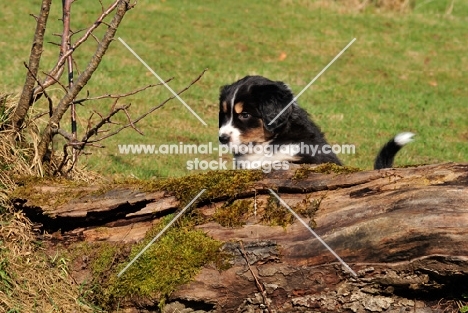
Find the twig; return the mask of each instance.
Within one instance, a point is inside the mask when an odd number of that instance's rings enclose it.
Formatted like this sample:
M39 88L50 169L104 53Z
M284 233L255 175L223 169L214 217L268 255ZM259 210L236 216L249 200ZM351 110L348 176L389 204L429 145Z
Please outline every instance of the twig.
M104 8L104 4L103 6L102 0L98 0L101 6L101 10L103 13L105 9Z
M127 110L130 106L132 104L128 104L124 106L111 109L111 111L108 115L104 117L100 114L97 112L95 112L99 115L100 115L101 119L94 127L90 128L84 136L81 141L86 144L87 143L94 143L98 141L96 140L92 141L88 140L93 136L97 134L98 130L106 124L107 124L111 123L110 119L121 110ZM131 123L134 124L135 122Z
M30 118L32 120L30 121L34 121L48 114L48 112L41 112L43 113L39 113L35 115Z
M72 141L74 140L72 134L60 128L57 129L57 134L61 135L63 137L68 140L68 143L74 142Z
M60 46L60 44L55 42L49 41L47 43L57 46Z
M39 19L39 17L38 16L33 14L28 14L36 20L36 23Z
M60 56L56 64L53 68L49 73L48 78L42 83L46 88L52 85L55 81L59 80L62 71L65 63L67 59L81 44L85 42L94 30L99 27L103 20L112 12L116 9L120 1L121 0L116 0L107 10L103 11L93 24L86 31L84 35L71 46L69 50L62 54ZM36 95L42 92L42 88L35 88L34 93ZM54 77L56 79L51 81L50 77ZM129 4L128 9L132 8Z
M62 3L63 29L61 49L62 54L64 54L70 50L71 50L70 33L70 22L71 4L71 0L63 0ZM72 101L70 108L71 128L71 132L73 140L76 140L77 136L76 110L76 105ZM70 90L73 86L73 74L74 76L73 67L73 54L71 54L67 57L68 79L68 89ZM77 158L77 152L73 147L72 152L72 158L74 164Z
M44 95L48 101L49 109L49 116L53 115L52 114L53 107L53 103L52 100L44 90ZM41 85L41 83L37 78L30 70L29 66L24 62L24 65L28 70L31 75L33 75L34 78L36 82L40 85Z
M136 124L137 123L151 113L165 105L166 103L175 98L175 96L171 96L157 106L151 109L137 118L131 123L127 124L116 130L102 137L98 138L97 139L88 141L89 143L93 143L98 142L115 135L119 133L121 131L132 126L132 124ZM201 78L207 70L208 69L204 69L200 75L195 79L187 86L176 94L179 95L186 91L193 85L201 79Z
M273 313L272 312L268 304L269 299L268 299L266 291L253 271L251 267L247 256L242 241L238 241L240 246L239 250L243 257L246 261L248 267L255 281L256 286L259 292L262 294L263 302L269 313Z
M140 134L140 135L144 135L134 124L134 122L132 121L130 116L127 110L125 109L123 109L124 112L126 116L129 123L130 127Z
M163 85L162 83L157 83L159 84L151 84L137 89L124 94L120 94L114 95L110 94L93 97L88 97L80 99L74 101L75 104L81 104L86 101L92 100L96 100L114 98L122 98L136 94L150 88ZM174 78L171 78L167 80L166 79L165 83L171 82L170 81Z
M130 127L142 135L144 134L134 125L149 114L162 106L176 96L173 96L167 99L159 105L134 120L133 121L128 111L131 104L117 107L117 103L120 98L135 94L151 87L162 85L160 84L150 85L135 90L125 94L115 95L110 94L92 98L87 97L76 101L80 103L87 100L93 100L107 98L114 98L115 100L111 107L110 112L105 116L96 111L93 112L88 119L87 124L87 130L81 141L79 141L71 134L59 128L56 129L56 132L68 140L67 146L73 146L74 149L81 151L87 146L98 146L96 143L117 134L122 130ZM115 131L95 140L90 140L91 137L103 132L101 129L105 124L112 124L111 118L121 111L124 112L127 118L128 123ZM176 95L180 95L201 79L207 69L204 69L201 74ZM100 117L100 121L96 125L92 126L91 120L94 114L96 114ZM61 172L65 162L64 159L59 168ZM166 83L173 79L171 77Z
M65 92L66 94L68 91L68 90L66 86L54 77L52 76L48 73L42 72L43 74L47 76L51 79L55 81L54 82L59 84ZM46 87L42 85L44 89L43 89L44 91Z
M94 116L95 112L92 112L87 121L86 133L91 129L92 125L92 117Z
M80 91L82 90L96 70L114 37L118 27L127 11L131 8L127 0L118 0L108 10L110 13L114 7L116 11L112 20L101 42L97 47L95 52L91 58L85 69L77 79L72 87L69 91L59 102L54 112L42 134L42 137L39 143L37 151L37 159L43 161L45 158L49 149L49 146L55 133L55 130L58 126L63 116ZM92 26L88 29L87 36L82 37L66 54L60 58L64 60L76 48L77 44L84 41L89 36L89 32L95 29L98 26ZM55 77L53 72L49 73ZM100 17L104 18L105 14ZM63 64L62 60L59 64Z

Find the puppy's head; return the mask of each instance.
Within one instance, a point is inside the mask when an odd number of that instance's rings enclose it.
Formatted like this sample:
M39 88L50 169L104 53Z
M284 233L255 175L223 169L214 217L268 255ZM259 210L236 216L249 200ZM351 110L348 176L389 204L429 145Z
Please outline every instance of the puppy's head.
M219 128L219 141L223 144L228 144L235 145L253 143L261 143L272 139L277 133L286 123L292 112L292 105L288 106L294 98L292 93L288 87L282 82L276 82L260 76L247 76L242 79L230 85L222 86L220 93Z

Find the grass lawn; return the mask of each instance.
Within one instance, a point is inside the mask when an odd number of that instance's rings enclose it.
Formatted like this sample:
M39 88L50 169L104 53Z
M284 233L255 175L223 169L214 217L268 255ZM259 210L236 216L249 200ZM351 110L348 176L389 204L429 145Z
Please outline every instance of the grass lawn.
M409 13L369 10L361 13L332 1L182 1L153 1L143 0L126 16L117 34L162 78L175 77L169 84L175 90L180 90L207 68L207 72L199 82L181 96L208 125L204 126L179 101L173 100L141 122L138 126L145 136L129 129L104 142L105 149L88 149L92 154L82 158L81 162L102 173L146 178L160 176L178 176L187 174L187 160L217 160L217 154L163 155L146 154L128 155L119 153L118 144L198 144L217 143L218 93L220 86L230 83L248 74L256 74L286 82L297 95L354 37L354 44L299 98L299 102L322 128L331 143L356 145L356 154L339 156L346 165L370 169L375 155L384 142L398 132L413 131L418 138L398 155L395 165L447 162L467 162L468 156L468 1L454 1L453 10L446 14L452 0L417 1L414 9ZM4 7L0 14L0 71L1 75L0 92L19 93L25 76L25 67L35 26L31 13L38 14L40 0L29 0ZM86 88L92 96L110 93L123 93L158 81L117 39L111 46L98 71ZM171 95L163 86L123 99L121 103L132 103L131 113L136 116L145 112ZM91 24L100 11L99 1L77 1L72 8L72 29L78 30ZM107 113L113 100L87 102L78 108L80 131L84 130L91 110ZM54 9L49 21L46 41L58 42L59 38L52 34L60 32L59 3L54 1ZM92 40L75 53L78 70L83 70L90 53L96 48ZM41 65L45 71L57 60L58 47L47 43ZM58 85L49 92L56 101L64 92ZM35 109L45 111L48 103L39 101ZM56 148L61 150L61 142L57 138Z

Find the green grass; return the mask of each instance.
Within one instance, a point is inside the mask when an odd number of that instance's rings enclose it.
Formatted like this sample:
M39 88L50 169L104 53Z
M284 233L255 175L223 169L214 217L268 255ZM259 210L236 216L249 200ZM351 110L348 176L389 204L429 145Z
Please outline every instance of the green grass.
M380 146L399 131L411 131L417 134L417 140L402 151L396 159L396 165L402 165L453 161L466 163L468 155L468 106L467 102L468 60L468 1L456 1L450 15L445 14L451 0L417 1L415 9L411 13L379 12L370 9L358 14L349 8L342 9L337 5L321 5L312 1L141 1L125 18L118 33L162 78L175 77L170 84L175 91L183 88L204 69L209 68L201 80L181 97L209 124L205 127L175 99L138 124L145 137L129 129L105 142L106 149L90 149L91 155L81 159L91 168L103 173L146 178L156 176L179 176L187 174L186 161L195 159L216 160L217 155L119 155L117 144L217 143L218 88L248 74L257 74L284 81L297 93L344 47L355 37L357 41L300 97L299 102L322 128L331 143L356 144L356 154L339 156L346 165L369 169ZM28 14L37 14L40 1L29 0L17 5L6 6L0 13L0 71L2 78L0 91L20 92L26 70L22 63L27 60L35 22ZM158 81L120 42L115 40L96 74L86 88L92 96L108 93L123 93ZM162 86L125 99L121 103L132 103L132 114L137 116L171 95ZM100 10L98 2L87 1L85 5L79 2L73 4L72 28L76 30L88 26ZM85 128L90 109L108 112L110 101L87 102L78 109L81 131ZM58 4L54 3L54 14L50 19L46 41L58 41L52 34L60 31ZM76 53L78 68L83 69L96 44L91 41ZM58 48L47 43L42 64L43 70L50 67L57 58ZM55 100L64 92L55 86L50 93ZM40 102L36 107L45 111L46 103ZM279 60L283 52L287 58Z

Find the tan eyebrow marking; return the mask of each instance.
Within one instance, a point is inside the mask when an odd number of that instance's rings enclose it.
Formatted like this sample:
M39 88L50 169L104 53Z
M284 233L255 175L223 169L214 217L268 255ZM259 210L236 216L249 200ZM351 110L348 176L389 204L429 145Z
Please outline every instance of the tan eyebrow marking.
M239 102L235 104L234 107L235 112L238 114L242 113L243 109L243 105L245 105L241 102Z
M222 104L222 109L224 113L227 113L228 111L227 103L225 100Z

